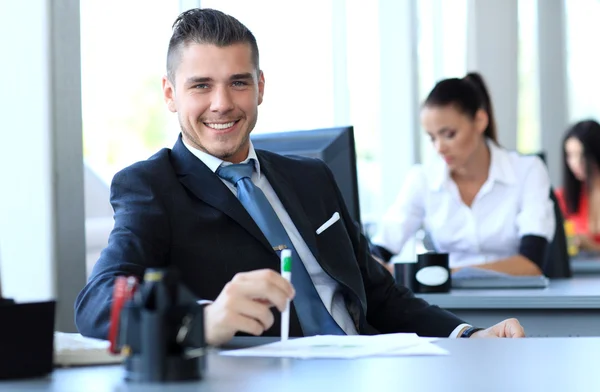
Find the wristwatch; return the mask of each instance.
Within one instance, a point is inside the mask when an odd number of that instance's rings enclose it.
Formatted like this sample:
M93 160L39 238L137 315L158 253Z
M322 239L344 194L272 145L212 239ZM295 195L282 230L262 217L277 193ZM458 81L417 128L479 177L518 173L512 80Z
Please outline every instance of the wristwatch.
M485 328L480 328L471 326L463 331L460 336L460 338L470 338L474 333L484 329Z

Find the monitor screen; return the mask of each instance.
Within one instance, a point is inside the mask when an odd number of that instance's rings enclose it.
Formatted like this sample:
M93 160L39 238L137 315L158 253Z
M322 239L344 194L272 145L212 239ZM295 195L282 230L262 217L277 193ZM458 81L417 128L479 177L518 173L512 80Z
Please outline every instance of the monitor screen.
M360 225L360 216L357 175L355 144L352 126L325 129L259 134L252 134L251 139L256 149L261 149L284 155L297 155L319 159L325 162L332 172L352 218Z

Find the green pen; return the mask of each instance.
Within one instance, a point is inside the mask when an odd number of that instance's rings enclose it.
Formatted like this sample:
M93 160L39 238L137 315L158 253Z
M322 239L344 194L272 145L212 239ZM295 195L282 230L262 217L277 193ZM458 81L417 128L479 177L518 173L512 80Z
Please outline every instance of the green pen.
M292 253L290 249L283 249L280 254L281 266L281 275L287 280L291 282L292 274ZM285 341L288 340L289 334L289 299L284 310L281 314L281 341Z

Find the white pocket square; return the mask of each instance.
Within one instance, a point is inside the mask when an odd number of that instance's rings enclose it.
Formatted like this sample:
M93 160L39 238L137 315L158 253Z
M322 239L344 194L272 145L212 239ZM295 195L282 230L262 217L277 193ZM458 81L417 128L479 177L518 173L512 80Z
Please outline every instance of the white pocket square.
M320 234L340 219L339 213L337 212L335 212L329 220L328 220L316 230L316 234L318 235Z

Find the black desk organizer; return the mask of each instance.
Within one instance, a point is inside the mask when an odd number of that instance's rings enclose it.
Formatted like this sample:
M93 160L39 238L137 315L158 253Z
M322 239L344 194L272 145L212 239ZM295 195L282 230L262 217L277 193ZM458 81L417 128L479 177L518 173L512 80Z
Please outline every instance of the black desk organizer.
M0 379L31 378L45 376L53 371L53 354L55 311L55 301L24 303L17 303L10 299L0 298Z

